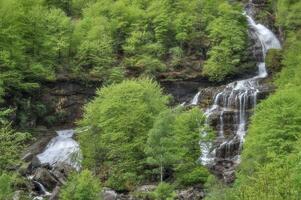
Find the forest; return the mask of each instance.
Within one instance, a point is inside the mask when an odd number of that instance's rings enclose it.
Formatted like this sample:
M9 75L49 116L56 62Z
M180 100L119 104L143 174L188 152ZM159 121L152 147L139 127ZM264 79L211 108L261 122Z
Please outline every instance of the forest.
M0 200L197 200L296 200L301 199L301 25L301 1L295 0L82 0L0 0Z

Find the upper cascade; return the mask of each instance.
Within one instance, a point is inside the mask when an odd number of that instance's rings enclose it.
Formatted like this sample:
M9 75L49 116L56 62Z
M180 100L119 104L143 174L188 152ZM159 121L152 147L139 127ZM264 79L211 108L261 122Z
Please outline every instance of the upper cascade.
M263 52L263 56L265 57L268 50L271 49L281 49L281 46L280 42L277 38L273 32L263 25L261 24L256 24L256 23L253 19L253 18L248 15L246 15L249 25L251 29L254 29L256 35L261 43Z
M219 116L217 123L218 131L218 136L216 142L213 144L205 143L201 143L202 155L200 159L204 165L211 165L216 162L222 160L230 160L237 164L240 161L239 156L247 129L247 125L250 112L255 106L257 102L257 96L260 91L260 80L267 77L268 75L266 68L266 64L262 62L257 63L258 71L257 75L251 78L246 79L233 82L226 85L224 89L214 94L213 103L206 111L205 114L209 120L213 114ZM265 57L269 49L280 49L281 45L274 33L262 24L257 24L250 15L245 14L248 21L250 32L256 36L262 47L262 56ZM226 125L225 116L231 112L235 116L230 119L227 115L227 123L231 122L234 132L225 136L225 127ZM191 102L195 103L200 97L201 95L199 91Z
M80 170L81 166L82 155L81 152L79 144L73 139L72 138L74 134L74 130L70 129L71 130L65 130L57 131L58 135L51 140L42 154L37 155L38 158L42 164L49 164L53 166L54 166L59 163L65 163L71 166L77 170Z

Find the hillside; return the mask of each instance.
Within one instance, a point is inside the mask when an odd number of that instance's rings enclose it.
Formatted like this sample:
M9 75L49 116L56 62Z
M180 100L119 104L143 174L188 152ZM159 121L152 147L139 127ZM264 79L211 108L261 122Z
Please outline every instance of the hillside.
M270 200L286 199L292 200L300 198L299 133L301 129L300 97L301 63L301 3L297 0L254 0L248 1L204 0L0 0L0 167L0 200L46 199L53 200L126 200L130 199L161 200L181 199Z

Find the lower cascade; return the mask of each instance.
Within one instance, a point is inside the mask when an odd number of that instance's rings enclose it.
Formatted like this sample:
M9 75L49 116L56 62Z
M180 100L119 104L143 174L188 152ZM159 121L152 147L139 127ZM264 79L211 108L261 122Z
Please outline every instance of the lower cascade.
M257 62L258 71L256 76L243 80L232 82L225 86L224 89L220 90L214 94L212 104L205 112L207 119L206 123L215 126L218 133L216 140L213 144L208 142L200 144L202 152L202 155L200 159L203 164L213 168L213 171L219 171L219 175L227 182L233 181L232 179L226 176L233 176L234 168L240 161L240 154L247 130L248 119L249 119L251 112L257 104L258 96L262 91L264 86L259 83L268 76L264 59L269 49L280 49L281 45L276 36L267 28L264 25L255 23L251 16L245 14L249 24L250 34L261 44L262 50L262 57L258 63ZM194 97L190 103L190 105L197 105L203 94L199 91Z
M40 161L43 164L49 164L53 166L60 162L65 163L71 166L77 170L80 170L81 166L82 155L81 153L79 144L73 139L72 138L74 134L74 130L70 129L71 130L65 130L57 131L58 135L51 140L44 151L40 154L36 156Z
M33 184L35 192L32 195L33 200L41 200L50 198L51 199L58 194L52 191L57 191L59 186L64 184L66 180L68 173L74 170L79 171L81 168L82 155L79 144L72 138L76 132L72 129L56 131L57 135L49 141L43 152L37 155L36 156L37 161L32 161L31 166L26 173L27 173L27 179Z

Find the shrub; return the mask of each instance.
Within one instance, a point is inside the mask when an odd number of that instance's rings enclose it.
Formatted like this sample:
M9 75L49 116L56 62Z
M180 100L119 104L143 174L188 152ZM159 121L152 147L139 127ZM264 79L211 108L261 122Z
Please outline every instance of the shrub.
M153 193L154 199L157 200L171 200L175 199L176 195L175 190L174 192L174 187L171 185L167 183L163 182L159 184Z
M83 170L80 174L75 174L70 177L67 183L62 189L60 195L60 199L65 200L99 200L100 198L100 193L101 189L99 181L95 179L91 172L87 170Z
M282 67L282 50L274 49L270 49L268 52L266 57L265 60L266 65L269 71L270 72L274 74L280 72L280 71Z
M2 173L0 176L0 200L7 200L12 198L13 193L12 184L13 182L12 177L5 173Z

